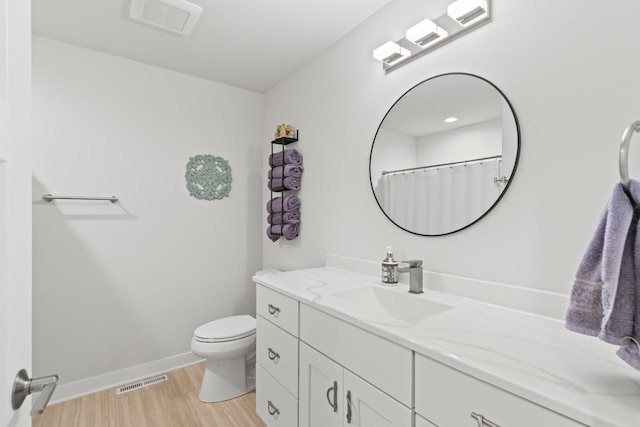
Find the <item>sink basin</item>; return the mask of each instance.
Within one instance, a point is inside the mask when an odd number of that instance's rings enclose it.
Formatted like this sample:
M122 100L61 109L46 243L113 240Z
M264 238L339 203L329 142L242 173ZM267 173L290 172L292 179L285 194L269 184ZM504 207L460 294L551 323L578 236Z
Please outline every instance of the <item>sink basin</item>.
M398 292L378 287L367 287L333 293L332 296L345 303L343 307L348 313L362 319L380 323L397 324L412 323L451 309L451 306L426 300L413 295Z

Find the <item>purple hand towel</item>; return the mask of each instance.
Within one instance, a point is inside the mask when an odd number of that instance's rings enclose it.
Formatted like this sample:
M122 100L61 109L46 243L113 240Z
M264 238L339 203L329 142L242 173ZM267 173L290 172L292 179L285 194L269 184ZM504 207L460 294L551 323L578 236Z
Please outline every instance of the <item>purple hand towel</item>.
M270 200L267 204L267 209L268 213L288 212L299 209L301 205L300 201L294 193L283 198L279 197Z
M268 188L273 191L282 191L291 190L296 191L300 190L301 182L299 178L291 177L285 177L284 179L280 178L276 178L268 180Z
M623 337L623 343L621 347L617 352L618 356L634 368L640 370L640 229L637 209L634 219L635 233L635 246L633 252L633 263L635 279L634 293L633 297L629 297L630 301L629 304L632 304L634 309L633 332ZM631 180L631 191L634 201L639 201L638 195L637 182Z
M282 235L272 233L272 230L270 225L267 229L266 233L270 240L271 240L274 242L278 240L281 236Z
M300 178L303 173L304 168L300 165L291 164L287 164L283 166L278 166L273 168L269 170L268 175L268 179L276 178L289 177Z
M285 224L283 225L271 225L268 229L268 234L271 233L274 235L282 235L288 240L293 240L298 236L299 232L299 228L298 224Z
M268 215L267 220L270 224L274 225L283 224L300 224L300 210L295 210L290 212L278 213Z
M634 205L622 188L621 184L617 184L602 215L596 230L579 267L571 296L565 324L567 328L575 332L596 336L609 343L621 345L629 340L624 338L633 332L636 308L636 276L634 267L640 259L634 252L636 236L635 227L637 220L634 216ZM631 181L631 193L635 201L640 199L640 182Z
M303 161L302 155L295 149L286 150L271 154L269 158L269 164L272 168L276 166L281 166L287 164L301 165Z

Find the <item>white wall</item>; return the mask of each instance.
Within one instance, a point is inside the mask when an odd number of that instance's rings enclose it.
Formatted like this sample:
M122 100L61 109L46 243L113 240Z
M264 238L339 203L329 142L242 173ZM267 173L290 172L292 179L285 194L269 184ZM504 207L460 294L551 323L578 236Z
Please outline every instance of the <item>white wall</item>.
M380 128L376 138L376 148L373 152L371 158L371 176L373 177L375 186L383 171L395 170L416 167L416 156L417 150L416 143L416 139L411 136L390 129Z
M417 165L430 165L461 161L493 156L502 154L502 119L496 119L453 129L449 131L423 136L417 140Z
M423 17L434 17L444 13L446 1L397 0L266 94L265 141L277 123L287 120L299 128L303 137L298 145L305 157L305 174L300 195L303 202L301 235L298 240L272 242L263 237L264 266L288 269L323 265L325 252L381 261L385 246L391 244L398 259L420 258L429 270L559 292L569 293L577 267L612 187L619 179L617 168L618 147L624 127L640 117L640 56L632 54L640 37L636 19L640 14L640 1L620 0L615 5L605 2L570 0L542 4L525 0L494 0L492 22L386 75L380 64L371 58L371 51L388 40L400 39L405 29ZM377 128L391 104L409 88L430 76L459 70L483 76L498 86L511 101L518 116L522 133L521 159L511 187L499 205L486 218L462 232L439 238L414 236L395 227L380 211L370 190L368 167L370 146ZM640 149L633 150L631 176L640 177Z
M263 99L262 95L35 36L33 57L34 151L33 197L34 203L34 374L58 373L62 384L188 352L194 328L208 321L231 314L254 313L256 298L250 276L261 267L262 203L262 121ZM185 187L185 166L191 156L208 153L228 159L233 172L231 197L216 201L200 201L189 195ZM40 200L44 193L120 197L120 207L104 203L58 201L50 205Z

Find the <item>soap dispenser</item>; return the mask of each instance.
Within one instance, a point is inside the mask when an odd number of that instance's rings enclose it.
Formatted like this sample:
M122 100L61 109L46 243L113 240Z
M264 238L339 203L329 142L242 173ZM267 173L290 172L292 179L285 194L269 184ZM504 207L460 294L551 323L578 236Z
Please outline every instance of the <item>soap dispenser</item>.
M392 247L388 245L387 249L387 257L383 260L382 265L382 283L390 286L397 285L398 281L398 262L393 258Z

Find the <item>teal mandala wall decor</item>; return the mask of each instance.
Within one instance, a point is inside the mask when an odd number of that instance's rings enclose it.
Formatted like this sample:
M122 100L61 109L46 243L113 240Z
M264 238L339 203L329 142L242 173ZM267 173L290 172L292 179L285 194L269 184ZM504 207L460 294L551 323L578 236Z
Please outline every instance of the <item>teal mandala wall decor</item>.
M197 155L191 158L186 166L186 187L190 195L198 199L213 200L228 197L231 190L232 175L231 168L225 159L211 155Z

